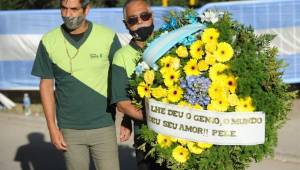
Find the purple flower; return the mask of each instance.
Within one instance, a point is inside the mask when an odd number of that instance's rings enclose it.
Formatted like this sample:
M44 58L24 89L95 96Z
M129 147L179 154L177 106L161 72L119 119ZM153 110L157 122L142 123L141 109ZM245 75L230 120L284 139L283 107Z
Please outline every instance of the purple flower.
M180 78L180 87L182 88L186 88L187 87L186 82L182 79L184 78Z
M193 105L198 104L203 105L201 106L206 106L208 105L210 101L210 97L208 95L208 89L211 83L211 81L207 78L206 78L201 75L197 76L188 76L184 79L186 80L182 79L180 80L180 84L183 89L185 89L184 99Z

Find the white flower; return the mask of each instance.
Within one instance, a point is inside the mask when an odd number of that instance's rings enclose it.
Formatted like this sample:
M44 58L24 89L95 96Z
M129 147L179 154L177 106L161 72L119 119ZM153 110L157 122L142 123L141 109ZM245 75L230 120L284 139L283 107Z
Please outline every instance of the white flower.
M169 31L165 31L161 33L160 36L162 36L169 33L167 32Z
M173 66L176 70L180 68L180 59L178 58L177 57L174 61Z
M135 73L138 75L139 75L146 70L150 69L150 68L147 63L143 61L143 62L138 63L138 64L135 69Z
M155 63L153 66L153 70L156 71L158 71L158 67L159 68Z
M146 70L150 69L149 65L145 62L144 61L139 64L141 64L143 69Z
M209 11L203 13L200 17L202 22L210 22L214 24L215 23L219 20L219 16L220 17L225 13L216 11L209 10Z

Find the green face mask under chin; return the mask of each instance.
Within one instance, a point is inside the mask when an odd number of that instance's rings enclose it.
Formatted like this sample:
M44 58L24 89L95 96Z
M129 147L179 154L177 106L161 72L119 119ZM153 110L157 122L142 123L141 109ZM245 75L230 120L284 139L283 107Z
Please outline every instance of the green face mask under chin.
M85 17L83 14L82 16L72 17L66 17L62 16L62 18L66 27L70 30L74 30L78 28L79 26L80 28L80 26L85 19Z

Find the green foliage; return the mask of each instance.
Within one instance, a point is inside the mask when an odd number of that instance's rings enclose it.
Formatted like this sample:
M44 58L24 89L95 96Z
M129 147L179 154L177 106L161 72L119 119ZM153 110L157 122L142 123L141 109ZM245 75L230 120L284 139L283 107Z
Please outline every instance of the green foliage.
M26 9L50 9L59 8L59 1L61 0L51 0L53 1L45 0L25 0L27 1L21 0L0 0L0 10L5 10ZM92 7L96 8L101 7L122 7L126 1L127 0L90 0L91 2ZM188 6L188 0L169 0L169 6L181 6L185 7ZM196 6L194 7L199 7L207 3L211 2L215 2L230 1L228 0L199 0ZM148 0L149 3L153 6L161 6L162 4L162 0Z
M52 9L59 8L60 2L60 0L20 0L0 0L0 10L7 10L26 9ZM92 7L104 7L105 5L105 1L101 0L90 0Z
M6 10L23 9L45 9L54 8L58 8L59 4L57 1L41 0L25 0L27 1L21 0L0 0L1 1L0 5L0 9L2 10Z

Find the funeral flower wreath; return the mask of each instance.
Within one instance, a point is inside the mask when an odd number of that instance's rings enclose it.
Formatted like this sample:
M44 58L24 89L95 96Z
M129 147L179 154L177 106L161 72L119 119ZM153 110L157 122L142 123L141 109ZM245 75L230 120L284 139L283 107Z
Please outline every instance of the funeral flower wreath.
M140 130L140 139L146 142L138 148L148 152L147 156L155 157L156 162L173 170L223 169L245 169L252 162L257 162L268 156L272 156L277 142L277 131L286 120L288 112L291 108L291 104L295 94L288 91L288 87L281 79L284 63L276 58L278 49L270 46L270 41L276 36L267 34L261 35L255 35L254 30L233 20L228 12L207 11L201 16L191 9L180 12L172 12L165 18L165 22L159 30L155 32L148 42L148 47L156 39L186 25L198 23L202 24L203 28L181 40L156 61L156 67L150 67L144 60L137 61L137 66L130 82L129 93L134 104L139 108L143 108L145 98L151 98L162 102L191 107L196 109L223 112L246 112L261 111L265 113L265 143L259 145L241 146L237 145L233 146L215 145L209 143L188 141L184 139L158 134L144 125ZM145 150L148 146L151 150Z

